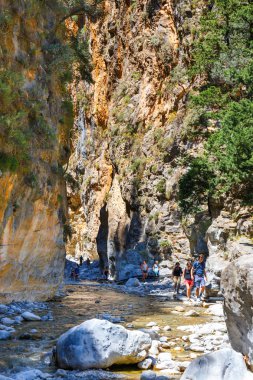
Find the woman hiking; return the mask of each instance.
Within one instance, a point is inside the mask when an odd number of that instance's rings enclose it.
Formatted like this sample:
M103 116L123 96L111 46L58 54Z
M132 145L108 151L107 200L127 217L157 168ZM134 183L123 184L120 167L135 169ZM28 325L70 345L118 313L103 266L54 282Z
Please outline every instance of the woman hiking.
M183 272L179 262L178 261L175 265L175 266L172 273L174 285L174 294L179 293L180 286L182 273Z
M194 278L192 274L192 263L189 261L188 261L184 270L183 271L183 278L186 286L187 296L187 297L190 302L191 296L191 291L194 284Z
M148 275L148 265L145 260L141 263L142 276L142 280L145 281L147 279Z

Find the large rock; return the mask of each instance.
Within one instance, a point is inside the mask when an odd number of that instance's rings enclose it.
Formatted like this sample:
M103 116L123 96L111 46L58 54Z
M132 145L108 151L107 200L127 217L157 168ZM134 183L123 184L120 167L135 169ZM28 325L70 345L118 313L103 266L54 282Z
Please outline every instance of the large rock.
M228 333L232 347L237 351L249 356L250 363L253 364L253 308L252 310L253 302L253 255L245 255L230 264L225 270L222 275L222 286L225 299L224 309Z
M253 374L247 371L247 368L243 359L243 356L231 349L226 348L200 357L196 359L190 364L181 378L181 380L236 380L234 379L243 380L253 380Z
M71 329L65 333L58 339L56 349L56 359L58 367L65 369L76 369L107 368L114 364L131 364L140 362L146 358L147 352L151 345L151 339L149 335L139 331L130 331L121 326L112 324L111 322L105 320L91 319Z

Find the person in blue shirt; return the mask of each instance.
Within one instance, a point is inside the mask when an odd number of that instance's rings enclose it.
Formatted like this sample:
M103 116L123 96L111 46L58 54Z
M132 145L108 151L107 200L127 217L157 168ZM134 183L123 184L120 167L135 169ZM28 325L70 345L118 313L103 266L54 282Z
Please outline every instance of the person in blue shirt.
M192 269L192 278L194 275L194 281L196 289L196 296L199 301L205 290L205 285L207 278L205 268L204 254L200 254L197 261L195 262L194 263Z

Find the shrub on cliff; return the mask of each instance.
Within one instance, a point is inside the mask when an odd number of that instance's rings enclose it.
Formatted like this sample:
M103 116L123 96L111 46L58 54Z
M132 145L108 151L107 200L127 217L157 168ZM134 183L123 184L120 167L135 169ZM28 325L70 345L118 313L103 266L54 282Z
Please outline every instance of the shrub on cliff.
M200 26L198 30L192 53L192 63L188 74L193 78L203 76L205 84L199 89L199 93L191 97L190 107L198 113L198 118L195 114L194 126L209 132L204 155L193 160L184 176L180 180L179 200L182 211L186 213L198 209L207 202L210 197L218 197L230 194L248 202L252 202L253 176L253 84L253 46L252 42L253 12L253 3L249 0L242 2L238 0L214 0L207 3L200 21ZM211 135L208 128L211 124L214 131Z
M220 121L221 127L209 137L208 141L205 147L205 156L194 159L185 175L181 179L179 185L179 196L181 209L185 213L199 210L203 204L207 202L209 197L218 197L222 194L227 194L229 193L249 202L253 200L251 195L253 188L253 102L247 99L245 99L240 102L233 102L229 104L226 110L222 112Z

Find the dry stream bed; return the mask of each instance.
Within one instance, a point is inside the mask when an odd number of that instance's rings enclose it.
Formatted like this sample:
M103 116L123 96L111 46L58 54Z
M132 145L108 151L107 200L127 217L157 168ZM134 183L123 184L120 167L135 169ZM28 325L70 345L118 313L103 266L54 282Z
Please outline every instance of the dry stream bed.
M150 296L143 297L123 293L92 283L75 285L66 285L67 296L58 302L49 302L48 305L54 319L50 321L37 321L24 322L20 325L14 326L16 330L11 340L0 341L0 373L5 374L28 368L36 368L48 373L56 371L55 367L49 364L50 353L60 335L72 327L79 324L88 319L98 317L102 318L102 314L109 314L115 317L119 317L123 320L121 324L126 327L131 323L134 329L145 328L149 322L155 321L160 328L159 335L168 337L168 342L173 341L174 346L167 350L173 355L173 359L183 361L190 360L190 351L183 348L186 344L181 337L189 333L177 330L177 326L201 324L211 321L211 316L205 314L205 308L199 307L193 308L200 314L198 317L186 317L184 312L175 311L176 306L182 306L182 302L166 299L166 297ZM133 380L138 380L142 371L134 366L128 367L116 367L112 369L114 372L127 374ZM33 329L37 329L36 333L31 334L32 339L19 339L22 334L29 333ZM186 312L193 309L190 305L183 305ZM163 327L170 325L171 331L163 331ZM45 314L45 312L35 314Z

